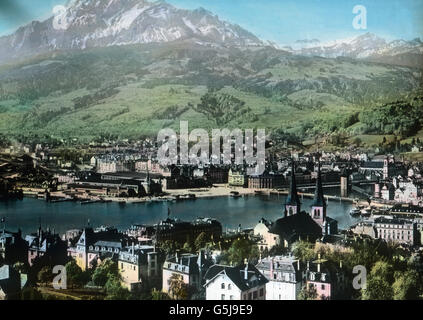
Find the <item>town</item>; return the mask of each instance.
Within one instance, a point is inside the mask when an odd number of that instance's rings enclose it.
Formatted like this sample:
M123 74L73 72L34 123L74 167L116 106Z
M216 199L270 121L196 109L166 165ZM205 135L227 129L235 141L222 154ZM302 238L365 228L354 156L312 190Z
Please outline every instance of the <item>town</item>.
M259 209L255 225L228 228L216 219L197 212L197 219L182 220L168 208L167 218L155 224L133 224L124 230L111 225L92 225L88 220L78 228L60 234L41 220L32 233L24 234L20 228L9 229L7 217L1 217L0 248L0 299L52 299L249 300L419 299L422 293L423 168L421 163L400 158L393 154L371 153L356 149L339 152L306 152L285 147L279 148L267 142L266 171L259 175L248 175L243 165L160 165L157 158L157 144L147 139L138 141L105 142L82 147L84 151L45 144L5 144L0 151L1 194L4 201L15 202L24 197L33 197L51 204L72 201L88 206L106 202L131 203L168 203L197 201L201 198L227 197L231 198L281 196L279 218L273 221L263 218ZM328 215L328 209L338 202L351 204L351 211L342 213L355 218L356 223L341 228L337 220ZM355 266L365 266L367 273L366 285L356 289L353 284L356 275L353 271ZM66 282L57 290L53 285L56 275L53 271L54 266L65 266ZM415 141L413 148L419 150L420 142ZM329 194L326 190L337 190Z

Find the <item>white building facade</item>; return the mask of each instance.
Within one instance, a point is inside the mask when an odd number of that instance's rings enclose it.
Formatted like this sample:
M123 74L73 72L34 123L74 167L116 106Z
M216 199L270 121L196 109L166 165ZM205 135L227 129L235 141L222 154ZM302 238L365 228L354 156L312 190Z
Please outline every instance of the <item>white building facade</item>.
M295 260L295 258L290 256L276 256L274 257L269 257L262 259L259 262L256 267L267 279L269 281L266 285L266 300L296 300L304 282L302 281L303 275L300 266L299 260Z

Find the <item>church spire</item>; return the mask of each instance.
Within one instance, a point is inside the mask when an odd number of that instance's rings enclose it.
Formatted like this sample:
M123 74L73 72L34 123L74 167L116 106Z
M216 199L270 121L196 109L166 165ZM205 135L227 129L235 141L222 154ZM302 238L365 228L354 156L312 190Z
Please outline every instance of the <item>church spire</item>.
M313 201L311 207L311 216L315 222L319 224L322 228L326 229L326 210L327 206L324 197L321 177L320 164L320 160L318 160L318 169L316 183L316 187Z
M317 175L315 192L313 201L312 206L317 206L326 207L326 202L325 202L323 190L321 178L320 162L320 158L318 161L318 170Z
M301 205L297 191L295 175L295 167L293 159L292 161L291 174L290 189L289 193L286 199L285 206L285 216L289 216L300 212L300 207Z

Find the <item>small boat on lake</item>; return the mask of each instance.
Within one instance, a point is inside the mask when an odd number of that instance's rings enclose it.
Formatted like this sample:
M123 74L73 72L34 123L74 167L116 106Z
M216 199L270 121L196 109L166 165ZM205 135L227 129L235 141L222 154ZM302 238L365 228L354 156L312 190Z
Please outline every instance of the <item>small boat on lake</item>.
M372 213L372 208L368 207L368 208L361 209L361 216L366 217L370 217Z
M357 208L352 208L349 212L350 216L355 217L356 217L360 216L361 212L361 210Z

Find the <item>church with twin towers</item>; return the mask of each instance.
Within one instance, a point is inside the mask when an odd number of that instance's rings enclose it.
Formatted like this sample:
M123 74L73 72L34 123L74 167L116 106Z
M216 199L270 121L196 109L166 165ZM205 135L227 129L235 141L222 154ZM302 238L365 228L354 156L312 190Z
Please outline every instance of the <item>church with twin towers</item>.
M327 216L327 203L324 197L320 166L320 161L318 164L316 184L314 195L311 205L308 211L302 210L300 198L298 194L295 173L295 164L292 160L290 185L288 195L285 201L283 210L284 216L273 223L268 232L279 236L278 242L281 246L286 247L298 240L303 240L314 241L329 236L334 235L338 233L338 224L336 220Z

